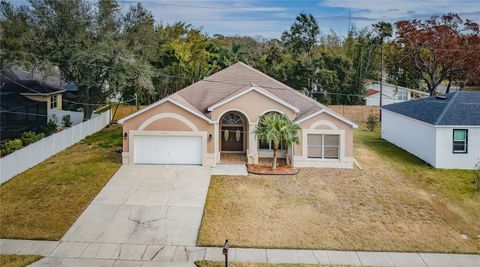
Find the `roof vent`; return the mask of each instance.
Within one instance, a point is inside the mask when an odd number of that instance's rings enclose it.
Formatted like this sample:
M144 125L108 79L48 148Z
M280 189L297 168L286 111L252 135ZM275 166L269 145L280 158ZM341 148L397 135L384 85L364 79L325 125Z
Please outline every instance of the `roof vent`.
M435 97L438 99L443 100L449 99L448 98L448 96L444 95L439 95Z

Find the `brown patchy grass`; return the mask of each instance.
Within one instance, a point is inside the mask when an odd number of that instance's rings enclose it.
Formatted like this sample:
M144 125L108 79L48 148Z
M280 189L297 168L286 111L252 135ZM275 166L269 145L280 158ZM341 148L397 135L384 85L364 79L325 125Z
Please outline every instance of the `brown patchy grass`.
M281 264L259 263L245 263L233 262L229 262L229 266L234 267L349 267L352 265L332 265L312 264ZM224 262L206 261L197 261L195 263L197 267L223 267L225 266Z
M121 127L109 127L89 137L59 153L30 169L18 175L0 186L0 237L5 238L59 240L120 166L120 153L116 152L115 148L121 145Z
M416 158L394 146L384 142L374 142L378 137L378 133L369 133L361 131L355 138L355 156L363 168L350 170L340 169L301 169L297 176L213 176L211 182L201 227L197 243L203 246L221 246L224 239L229 239L232 246L244 247L291 248L380 251L420 251L476 253L480 251L479 240L465 240L459 235L468 229L479 234L479 220L475 221L480 214L473 215L478 209L479 198L472 192L464 194L450 194L447 202L438 196L451 191L469 191L463 188L467 183L458 177L459 171L436 170L423 164ZM449 179L449 186L434 186L432 180ZM472 173L461 171L465 178ZM389 151L388 155L380 151ZM460 228L463 224L467 228Z
M43 258L42 256L30 255L18 255L15 254L11 255L0 255L0 266L5 267L22 267L27 266Z

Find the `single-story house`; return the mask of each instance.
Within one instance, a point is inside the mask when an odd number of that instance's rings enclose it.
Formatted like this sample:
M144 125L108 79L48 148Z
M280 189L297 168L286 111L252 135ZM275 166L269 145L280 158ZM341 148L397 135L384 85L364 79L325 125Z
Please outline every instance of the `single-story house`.
M436 168L453 169L474 169L476 163L480 158L480 92L470 92L458 91L458 92L411 101L383 106L382 111L382 138L404 149L422 159L429 164Z
M259 158L272 157L271 144L260 142L253 132L262 115L271 112L284 114L302 128L299 134L300 144L292 146L281 146L280 157L287 158L297 167L326 167L353 168L353 143L352 130L358 126L344 117L332 111L323 105L286 85L241 62L233 65L199 81L119 121L123 126L123 151L122 155L124 164L194 164L210 166L220 163L222 155L235 153L245 158L250 163L258 163Z
M383 92L382 105L386 105L390 104L403 102L421 98L424 98L429 96L428 92L421 91L395 85L383 82ZM366 85L367 88L365 100L367 106L380 106L380 82L372 82Z

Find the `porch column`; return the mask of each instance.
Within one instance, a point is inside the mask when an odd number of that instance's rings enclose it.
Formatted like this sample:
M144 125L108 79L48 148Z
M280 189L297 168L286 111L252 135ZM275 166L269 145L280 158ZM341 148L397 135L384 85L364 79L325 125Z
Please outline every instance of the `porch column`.
M257 124L258 123L253 123L249 124L249 133L248 137L249 141L248 143L249 145L247 153L248 164L258 164L258 148L256 134L255 136L254 130Z
M219 142L221 141L219 138L219 124L220 123L216 122L214 124L214 139L213 137L214 143L214 156L215 162L216 164L220 163L220 159Z

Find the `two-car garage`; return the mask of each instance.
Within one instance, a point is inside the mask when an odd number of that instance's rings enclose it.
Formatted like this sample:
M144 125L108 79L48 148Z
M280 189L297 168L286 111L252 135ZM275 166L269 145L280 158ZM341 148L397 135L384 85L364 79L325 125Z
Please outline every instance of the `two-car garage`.
M133 136L133 160L135 164L169 164L202 165L203 147L203 137L198 135L176 135L163 133L155 134L150 133L146 135L138 134Z

